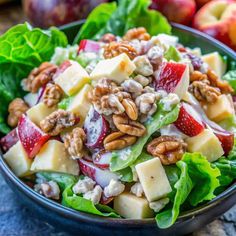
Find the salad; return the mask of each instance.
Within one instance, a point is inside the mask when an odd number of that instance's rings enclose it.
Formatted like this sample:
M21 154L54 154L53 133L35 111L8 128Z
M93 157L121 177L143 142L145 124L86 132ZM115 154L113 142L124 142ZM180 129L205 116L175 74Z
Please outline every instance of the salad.
M0 38L0 132L7 135L0 139L4 159L15 174L36 191L46 197L76 210L105 217L116 217L142 219L155 217L158 227L163 228L170 227L177 219L180 213L211 200L226 189L236 179L236 149L234 144L235 120L234 97L236 86L236 72L232 66L227 63L227 59L217 52L202 55L200 48L190 48L180 43L178 38L171 34L171 27L163 16L157 12L148 9L150 2L146 0L133 1L121 0L118 5L114 3L101 4L92 12L74 40L74 44L70 46L65 35L55 27L45 31L31 28L27 23L13 27Z

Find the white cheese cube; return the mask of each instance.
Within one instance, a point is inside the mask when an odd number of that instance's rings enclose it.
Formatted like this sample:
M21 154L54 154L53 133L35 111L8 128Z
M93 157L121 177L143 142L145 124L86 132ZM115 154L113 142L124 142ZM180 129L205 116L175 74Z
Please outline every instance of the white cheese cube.
M164 169L159 158L157 157L139 164L135 167L141 184L143 188L145 195L150 203L164 197L169 193L172 191L170 184Z
M29 159L20 141L18 141L15 145L10 148L7 153L6 152L3 156L5 160L15 174L16 176L21 177L30 174L30 168L32 161L33 160Z
M223 60L219 53L218 52L215 52L211 53L204 55L201 57L204 62L208 64L211 69L216 73L219 78L220 78L225 74L226 70L226 64Z
M150 218L154 216L154 212L150 209L148 201L144 198L141 198L134 195L130 193L125 192L114 198L114 210L123 217L133 219L139 219Z
M79 169L77 161L71 159L68 155L65 149L64 144L56 140L50 140L42 147L40 151L35 158L32 164L31 169L31 170L35 172L44 171L50 171L66 173L76 175L80 174L79 173Z
M67 95L71 96L72 95L79 91L85 84L90 82L90 78L87 72L86 71L78 62L74 61L70 61L70 63L71 65L64 71L58 75L55 80L55 83L59 85Z
M80 117L80 125L82 125L87 115L89 110L90 110L91 104L88 98L88 96L89 92L93 89L91 85L87 84L86 84L71 101L69 106L68 106L67 110L72 112L78 116Z
M100 61L90 75L92 80L98 80L105 77L111 80L112 80L118 84L122 83L124 80L128 79L135 69L135 65L129 58L125 53L110 59Z
M42 102L38 104L29 109L26 113L28 117L29 117L32 122L39 126L40 122L49 115L57 109L55 108L49 108Z

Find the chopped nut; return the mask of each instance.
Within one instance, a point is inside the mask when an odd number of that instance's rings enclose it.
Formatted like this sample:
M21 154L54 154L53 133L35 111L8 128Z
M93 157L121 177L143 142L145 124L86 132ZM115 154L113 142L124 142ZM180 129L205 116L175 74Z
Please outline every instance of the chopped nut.
M108 34L103 35L101 39L98 41L105 43L110 43L114 41L116 41L116 36L110 33L106 33Z
M153 68L149 60L146 56L139 56L135 58L134 61L133 61L136 66L135 72L138 74L140 74L144 76L151 76L153 73Z
M199 81L203 81L204 79L204 81L208 79L206 74L201 73L200 71L193 71L190 75L190 82Z
M221 92L226 94L231 93L234 91L233 89L227 81L224 81L219 78L218 77L215 73L214 71L209 69L207 72L207 76L209 81L210 81L210 84L214 87L215 87L219 88Z
M134 93L138 95L140 95L141 94L143 90L143 86L139 83L136 81L132 79L127 79L129 80L125 80L121 85L121 86L124 90L125 91L130 93Z
M63 93L62 89L58 86L59 85L49 83L46 88L43 99L44 104L48 107L53 107L57 105L60 101L62 99Z
M125 189L125 185L121 183L121 182L117 180L111 179L110 183L109 184L109 185L104 188L104 193L105 197L110 198L108 197L113 197L117 196L122 193Z
M57 69L57 66L52 64L48 62L43 62L39 67L32 70L27 79L24 79L23 83L25 84L25 88L29 91L33 93L36 93L39 89L41 87L46 84L51 80Z
M127 41L130 41L134 39L142 40L147 41L151 38L150 35L149 35L144 27L138 27L140 28L135 28L128 30L126 34L124 35L123 39Z
M149 60L155 69L157 70L158 68L161 64L163 60L164 52L163 48L158 46L155 46L148 50L147 56Z
M151 83L151 79L139 74L140 75L135 76L134 79L135 81L139 83L144 87L150 84Z
M142 197L144 193L141 183L138 182L136 183L132 186L130 190L131 192L132 193L138 197Z
M94 189L85 193L83 196L84 198L89 200L93 202L95 205L99 203L102 195L102 191L103 192L101 187L98 185L96 185Z
M137 138L135 136L131 136L123 133L119 131L112 133L105 138L103 144L104 142L104 148L109 151L115 150L119 150L124 148L130 146L136 142Z
M59 134L65 129L74 126L77 122L77 120L74 114L68 111L62 110L61 109L52 113L39 123L42 130L46 133L48 133L53 136L55 136Z
M34 187L35 191L36 191L41 194L48 198L56 200L59 200L60 198L60 191L59 187L57 183L53 181L48 181L50 182L39 183L41 184L36 184Z
M78 127L74 129L73 129L71 133L65 137L64 143L65 147L68 151L69 154L74 158L82 158L86 153L85 149L84 148L84 144L86 137L86 135L83 129Z
M205 101L209 103L213 103L216 102L217 98L221 95L220 90L219 88L210 86L206 82L202 81L194 81L189 87L189 92L191 92L195 97L198 101Z
M11 127L16 127L20 118L29 108L29 106L24 102L25 101L19 98L15 98L9 105L8 110L9 113L8 118L8 125Z
M134 59L137 55L137 53L136 51L129 43L125 42L112 42L108 44L107 44L104 49L104 54L103 54L105 59L107 59L115 57L123 53L127 54L127 55L130 59Z
M144 135L146 131L145 125L144 127L141 123L140 123L136 121L130 120L128 116L124 113L123 114L117 115L113 115L113 121L117 129L126 134L128 134L132 136L135 136L140 137Z
M167 165L174 164L181 159L186 149L187 145L182 139L176 137L170 136L161 136L159 137L154 139L148 144L147 149L148 153L156 157L159 157L163 165Z

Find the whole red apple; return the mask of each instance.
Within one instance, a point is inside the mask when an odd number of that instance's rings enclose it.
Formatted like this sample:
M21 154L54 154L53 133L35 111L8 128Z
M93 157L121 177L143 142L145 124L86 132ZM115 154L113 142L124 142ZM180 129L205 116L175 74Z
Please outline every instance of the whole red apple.
M197 13L194 18L193 27L203 32L208 34L224 43L236 51L236 1L232 0L215 0L208 3L201 8Z
M211 1L213 0L195 0L196 3L198 8L202 7L202 6Z
M187 25L190 25L192 22L192 20L196 11L196 4L194 0L152 0L151 8L159 11L164 15L166 16L169 21Z

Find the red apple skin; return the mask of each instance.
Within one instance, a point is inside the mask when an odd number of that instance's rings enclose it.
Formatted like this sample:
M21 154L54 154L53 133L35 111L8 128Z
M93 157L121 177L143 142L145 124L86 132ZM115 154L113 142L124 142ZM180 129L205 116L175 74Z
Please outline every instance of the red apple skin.
M195 0L196 3L198 8L200 8L207 3L213 0Z
M213 0L215 1L211 1L203 6L197 13L194 18L193 23L193 27L209 35L227 45L233 49L234 50L236 50L236 2L233 0ZM208 17L210 17L212 13L209 12L214 12L216 7L220 5L218 4L225 4L225 6L229 11L231 8L231 12L228 16L224 16L224 19L217 20L214 22L210 22L208 21ZM221 17L224 13L224 11L221 15ZM217 19L217 16L213 16L216 17Z
M78 53L83 52L91 52L98 53L100 49L100 46L98 42L91 40L81 40L79 46Z
M19 139L29 158L34 158L40 150L43 145L50 139L50 135L49 135L45 133L30 120L27 116L23 115L20 119L18 125L18 133Z
M17 128L14 129L9 133L7 135L0 139L0 146L4 152L6 152L13 146L17 143L19 139L18 136L17 132Z
M190 25L192 22L192 20L196 11L196 4L194 0L152 0L152 3L150 8L160 11L164 16L166 16L169 21L178 23L186 25Z

